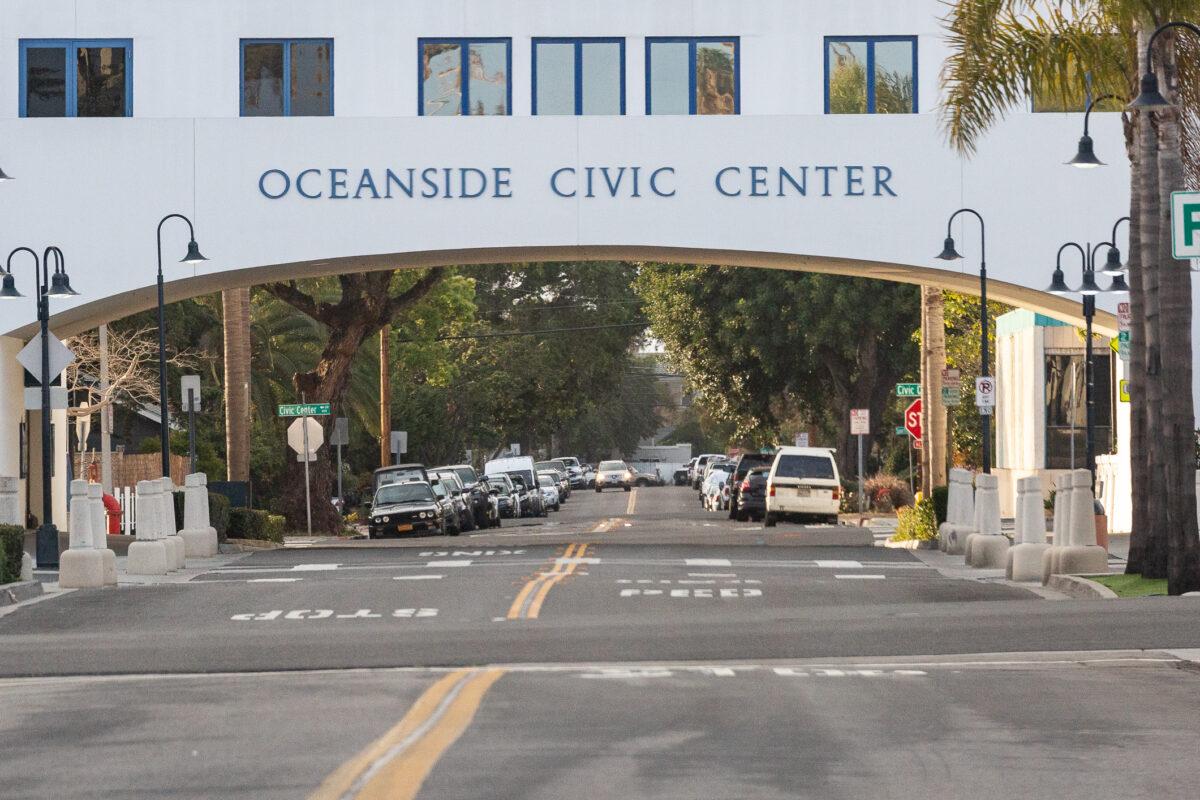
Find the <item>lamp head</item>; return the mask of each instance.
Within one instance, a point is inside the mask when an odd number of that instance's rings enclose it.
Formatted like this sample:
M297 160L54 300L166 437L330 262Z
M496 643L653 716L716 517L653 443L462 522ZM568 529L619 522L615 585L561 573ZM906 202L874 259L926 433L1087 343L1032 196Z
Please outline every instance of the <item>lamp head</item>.
M47 297L68 297L77 296L79 293L70 286L68 275L65 271L59 271L52 274L51 279L51 284L47 293Z
M0 167L0 183L8 182L14 180L12 176L7 175Z
M1048 293L1060 296L1066 296L1071 294L1071 289L1066 285L1063 272L1061 268L1056 268L1052 275L1052 282L1046 290Z
M1113 276L1111 284L1107 290L1107 294L1120 295L1128 295L1130 290L1124 274L1117 274Z
M1084 272L1083 281L1076 293L1086 296L1092 296L1104 292L1095 281L1093 272L1090 269Z
M17 299L24 296L16 289L13 274L5 272L3 276L2 284L0 284L0 300L9 299Z
M1121 262L1120 252L1118 248L1111 246L1108 250L1105 264L1100 270L1102 274L1109 275L1124 275L1127 270L1126 266Z
M942 252L935 257L939 259L949 261L962 259L964 257L956 251L954 238L949 236L944 241L944 247Z
M1159 91L1157 75L1152 72L1147 72L1141 78L1139 95L1126 107L1131 110L1155 110L1169 107L1171 105Z
M1066 163L1072 166L1083 169L1092 168L1104 165L1094 154L1093 140L1090 136L1085 134L1080 139L1075 157Z
M198 248L197 242L192 238L189 242L186 255L179 263L195 265L209 260L201 254Z

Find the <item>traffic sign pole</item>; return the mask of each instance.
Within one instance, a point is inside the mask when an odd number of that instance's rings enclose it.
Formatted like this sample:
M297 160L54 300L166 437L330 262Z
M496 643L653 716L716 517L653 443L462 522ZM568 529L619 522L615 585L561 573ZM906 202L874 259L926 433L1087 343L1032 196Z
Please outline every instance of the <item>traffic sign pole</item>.
M303 434L305 483L307 533L310 537L312 533L311 497L310 478L309 453L310 453L307 418L305 418ZM307 401L302 393L302 403Z

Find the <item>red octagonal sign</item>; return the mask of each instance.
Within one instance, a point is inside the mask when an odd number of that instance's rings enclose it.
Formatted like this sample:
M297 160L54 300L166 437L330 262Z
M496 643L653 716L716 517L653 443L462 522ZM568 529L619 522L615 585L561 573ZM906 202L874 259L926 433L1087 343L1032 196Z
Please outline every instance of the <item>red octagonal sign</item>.
M922 403L920 398L916 398L906 409L904 415L904 427L912 437L918 440L922 438L921 414L922 408Z

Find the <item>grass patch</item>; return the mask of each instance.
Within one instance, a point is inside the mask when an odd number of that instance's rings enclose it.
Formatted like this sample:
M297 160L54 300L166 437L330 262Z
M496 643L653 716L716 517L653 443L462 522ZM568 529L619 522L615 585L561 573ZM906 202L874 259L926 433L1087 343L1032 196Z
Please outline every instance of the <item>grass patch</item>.
M1168 594L1166 579L1147 579L1137 574L1112 574L1100 576L1088 576L1088 579L1104 585L1120 597L1129 597L1164 596Z

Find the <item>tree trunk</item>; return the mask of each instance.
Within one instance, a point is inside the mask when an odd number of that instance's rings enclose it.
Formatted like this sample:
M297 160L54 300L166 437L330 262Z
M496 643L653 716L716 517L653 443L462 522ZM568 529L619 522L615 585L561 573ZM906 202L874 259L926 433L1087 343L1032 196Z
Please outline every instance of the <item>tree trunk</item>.
M922 299L922 358L924 375L922 386L922 492L925 497L931 497L932 488L947 485L946 462L946 412L941 400L942 372L946 363L944 302L943 291L938 287L923 286L921 291Z
M1146 451L1148 444L1146 429L1147 420L1145 378L1146 356L1144 344L1145 327L1144 272L1141 263L1141 166L1136 156L1137 128L1149 122L1144 115L1134 115L1132 122L1131 135L1127 135L1127 146L1131 163L1131 200L1127 262L1130 288L1130 337L1127 375L1130 400L1130 431L1127 457L1130 463L1131 479L1131 535L1126 567L1127 574L1141 574L1144 568L1145 543L1149 534L1150 482Z
M1190 265L1167 257L1169 244L1162 247L1159 274L1159 309L1162 397L1162 429L1157 437L1163 448L1165 490L1168 593L1174 595L1200 590L1200 534L1197 527L1195 487L1195 421L1192 391L1192 293ZM1159 170L1163 240L1169 237L1170 192L1186 189L1180 139L1179 111L1177 106L1159 112ZM1164 63L1169 67L1174 64L1172 39L1163 42ZM1170 87L1176 82L1169 80L1162 85ZM1178 95L1168 98L1178 103Z
M250 288L222 291L224 357L224 383L227 480L245 482L250 480L249 468L251 411L250 406Z

